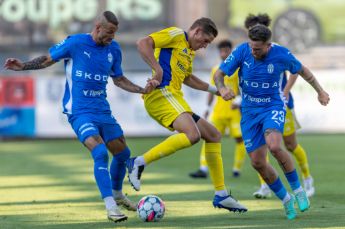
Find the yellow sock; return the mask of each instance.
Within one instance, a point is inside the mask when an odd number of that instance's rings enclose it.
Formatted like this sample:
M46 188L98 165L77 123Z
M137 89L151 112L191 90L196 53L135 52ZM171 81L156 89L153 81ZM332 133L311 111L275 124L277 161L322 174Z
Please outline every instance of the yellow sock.
M259 173L257 173L259 178L260 185L262 186L262 185L266 184L266 183Z
M205 155L208 167L209 167L209 171L212 182L216 191L225 190L224 178L224 174L222 158L221 153L221 143L205 143Z
M205 168L207 167L207 163L205 155L205 141L203 141L203 142L200 154L200 167L204 167Z
M241 170L245 159L246 151L243 140L241 143L236 143L235 147L234 160L233 170L238 171L240 171Z
M147 152L143 155L146 164L149 164L154 161L159 159L170 155L181 149L188 147L192 145L186 134L182 133L178 133L180 134L175 134L169 137L159 144L152 148Z
M308 163L307 155L305 151L299 143L296 148L292 152L296 160L297 161L302 172L302 175L304 179L310 176L309 164Z
M259 173L258 174L258 175L260 183L261 186L265 184L266 184L265 180L263 179ZM267 152L266 161L269 162L269 156Z

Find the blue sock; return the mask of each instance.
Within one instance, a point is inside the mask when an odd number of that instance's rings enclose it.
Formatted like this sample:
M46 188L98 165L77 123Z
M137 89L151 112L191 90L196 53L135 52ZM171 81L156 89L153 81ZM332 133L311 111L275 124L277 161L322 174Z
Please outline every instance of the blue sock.
M108 152L106 147L105 144L99 144L93 149L91 153L94 160L94 175L100 192L103 200L106 197L112 196L111 182L108 169L108 160L109 162Z
M112 184L112 189L118 191L122 190L123 181L125 177L126 173L126 161L129 159L130 155L130 151L128 147L126 147L123 151L113 156L113 158L110 167L111 180Z
M285 174L285 175L292 190L295 190L301 187L296 169L295 168L292 172L286 173Z
M268 185L270 188L280 200L283 200L287 193L287 191L283 185L279 177L271 184L268 184Z

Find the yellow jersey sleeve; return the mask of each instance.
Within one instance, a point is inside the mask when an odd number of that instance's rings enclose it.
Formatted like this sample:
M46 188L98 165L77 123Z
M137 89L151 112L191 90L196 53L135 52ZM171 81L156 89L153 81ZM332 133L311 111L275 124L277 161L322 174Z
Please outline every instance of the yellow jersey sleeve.
M155 48L175 48L177 43L182 40L181 39L181 38L185 39L184 38L185 35L183 30L179 28L175 27L170 27L157 32L155 32L149 35L153 40L155 45Z
M187 72L188 76L190 76L191 75L193 71L193 67L194 53L192 53L191 58L191 62L189 68L188 67Z

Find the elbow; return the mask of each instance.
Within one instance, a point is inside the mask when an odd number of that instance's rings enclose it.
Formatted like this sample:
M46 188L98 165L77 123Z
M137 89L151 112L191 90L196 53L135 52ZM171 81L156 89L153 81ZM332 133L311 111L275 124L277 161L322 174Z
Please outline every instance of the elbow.
M136 42L136 43L138 51L141 53L148 47L152 47L150 48L154 49L153 41L151 37L145 37L140 39Z
M139 39L136 43L137 49L141 54L141 51L143 48L142 49L144 41L143 40L145 39L141 38L143 39Z

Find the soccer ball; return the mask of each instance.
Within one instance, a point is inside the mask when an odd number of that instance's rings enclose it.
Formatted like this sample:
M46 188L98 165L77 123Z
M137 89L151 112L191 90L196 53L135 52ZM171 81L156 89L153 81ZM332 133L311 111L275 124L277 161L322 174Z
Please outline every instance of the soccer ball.
M163 218L165 211L165 205L163 201L158 197L154 195L149 195L144 197L143 197L139 202L137 206L137 213L140 219L145 222L155 222L159 221Z

